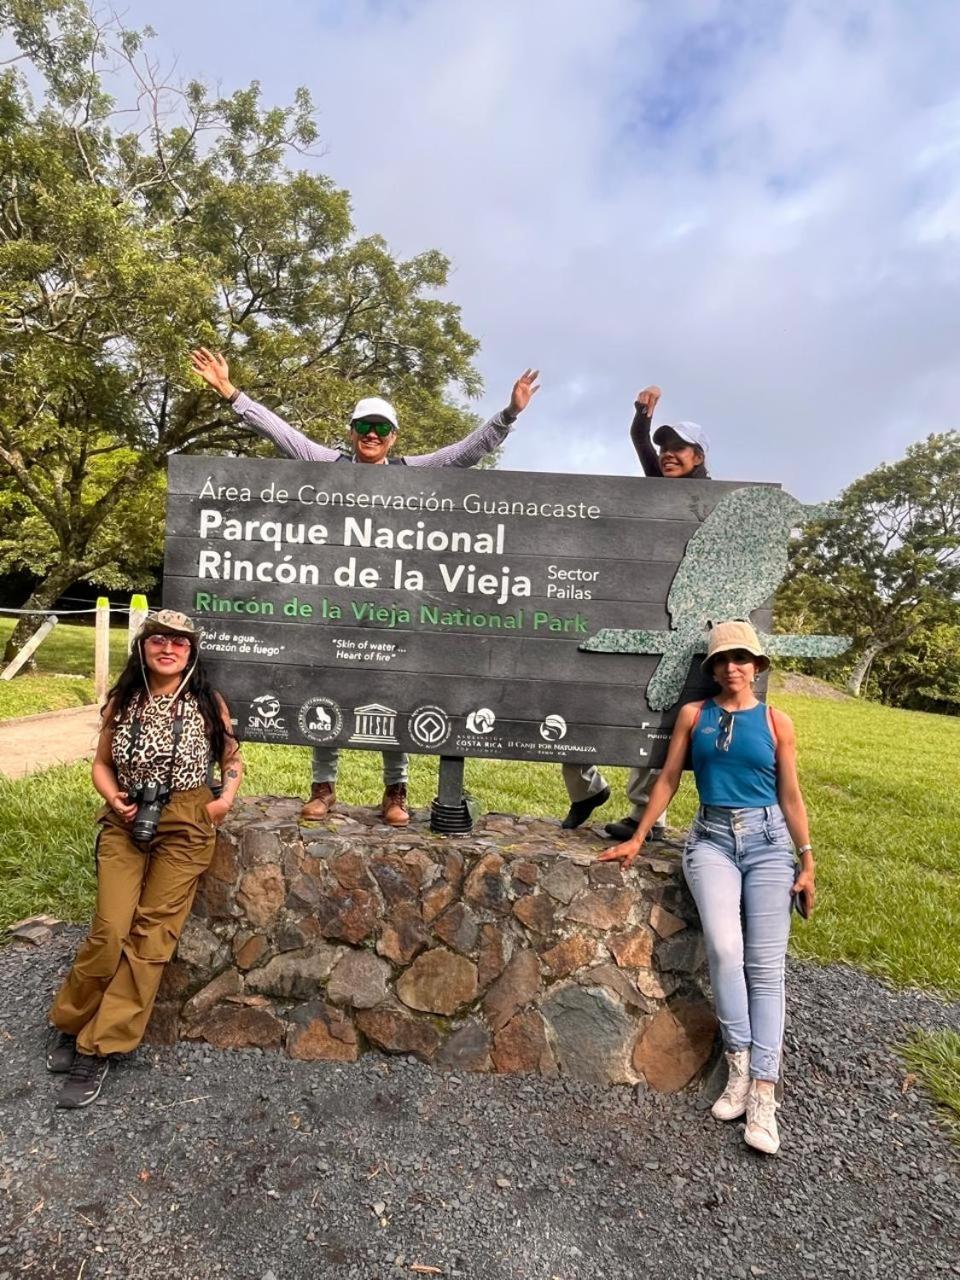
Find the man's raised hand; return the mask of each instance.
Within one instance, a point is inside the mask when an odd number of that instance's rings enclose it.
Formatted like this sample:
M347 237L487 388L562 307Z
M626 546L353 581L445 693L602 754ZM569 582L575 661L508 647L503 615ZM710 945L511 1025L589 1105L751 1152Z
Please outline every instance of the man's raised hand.
M199 347L191 352L191 361L193 370L224 398L229 398L237 390L230 381L228 363L221 353L214 353L203 347Z
M659 387L655 385L651 385L638 392L635 402L635 406L639 409L643 409L651 419L661 395L661 391Z
M536 381L540 371L527 369L515 383L512 391L509 408L511 413L518 415L526 408L532 397L539 389L539 385Z

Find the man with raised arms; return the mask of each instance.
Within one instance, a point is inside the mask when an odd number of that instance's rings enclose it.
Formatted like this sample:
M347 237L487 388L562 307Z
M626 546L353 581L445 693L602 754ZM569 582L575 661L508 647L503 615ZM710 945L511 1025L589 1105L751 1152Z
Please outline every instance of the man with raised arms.
M709 442L706 433L698 424L684 421L658 427L651 437L652 416L661 395L660 387L650 386L638 393L630 432L632 441L645 475L666 478L708 479L706 456ZM610 798L610 789L599 769L593 764L565 764L563 768L563 776L571 804L562 825L568 829L580 826L594 810ZM659 772L648 767L635 767L630 772L627 789L627 797L632 806L629 814L619 822L606 823L606 833L621 842L630 838L636 830L649 798L650 789ZM651 834L655 837L663 832L666 820L665 812L658 820Z
M192 352L192 369L228 402L248 427L271 441L287 457L309 461L402 465L425 468L473 467L503 443L517 419L539 387L536 370L527 369L513 386L509 405L459 441L427 454L389 457L398 436L398 419L392 404L376 396L360 399L351 414L348 451L344 452L313 441L262 404L245 395L230 381L228 364L223 355L201 347ZM300 814L307 819L322 819L335 805L339 755L337 748L314 746L311 795ZM384 794L380 810L388 825L403 826L410 820L407 805L408 758L403 752L383 752Z

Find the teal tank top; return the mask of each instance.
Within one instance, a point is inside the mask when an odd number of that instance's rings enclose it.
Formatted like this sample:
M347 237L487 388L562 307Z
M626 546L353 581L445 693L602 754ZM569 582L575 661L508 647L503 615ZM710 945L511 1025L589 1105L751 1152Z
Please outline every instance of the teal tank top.
M692 764L701 804L728 808L755 808L778 804L776 770L776 748L767 720L767 708L762 702L752 709L723 713L713 699L704 703L699 719L692 733L691 748ZM722 722L729 716L733 719L730 730L724 735ZM726 749L720 749L716 743L726 740Z

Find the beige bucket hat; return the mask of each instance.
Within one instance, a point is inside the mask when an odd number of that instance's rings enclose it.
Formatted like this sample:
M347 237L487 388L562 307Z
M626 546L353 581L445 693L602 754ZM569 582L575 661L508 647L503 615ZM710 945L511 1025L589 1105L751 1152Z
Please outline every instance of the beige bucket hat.
M193 622L188 616L181 612L169 609L162 609L156 612L149 613L141 626L136 638L140 640L148 636L156 634L174 634L187 636L195 640L199 640L199 633Z
M763 672L769 668L771 662L764 651L756 631L748 621L732 620L715 624L709 633L707 653L701 664L702 670L707 673L711 671L714 658L722 653L737 650L744 650L752 654L757 660L758 671Z

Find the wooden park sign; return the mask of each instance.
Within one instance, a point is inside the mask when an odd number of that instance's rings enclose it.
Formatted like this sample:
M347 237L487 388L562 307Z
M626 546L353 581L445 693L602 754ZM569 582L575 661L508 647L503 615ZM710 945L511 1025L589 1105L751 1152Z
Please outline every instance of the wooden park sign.
M763 632L770 627L770 598L785 569L788 532L813 513L776 487L717 482L232 459L200 456L170 459L164 604L191 614L203 629L205 656L235 715L241 739L544 761L661 765L679 704L708 691L698 661L709 620L750 616ZM807 652L805 641L776 637L781 652Z

